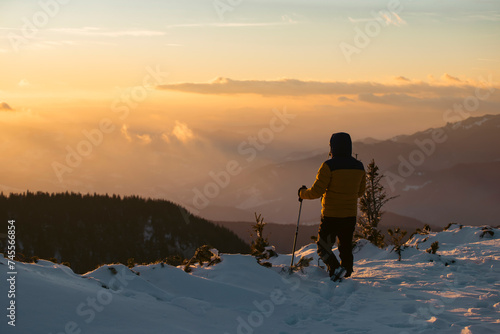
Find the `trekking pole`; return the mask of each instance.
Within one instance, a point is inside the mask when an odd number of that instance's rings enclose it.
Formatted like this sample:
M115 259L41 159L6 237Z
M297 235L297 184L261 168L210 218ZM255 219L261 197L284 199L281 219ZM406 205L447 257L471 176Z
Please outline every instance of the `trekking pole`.
M292 268L294 264L294 253L295 251L297 238L299 226L301 212L302 206L302 200L300 199L299 198L300 204L298 218L296 229L296 231L293 245L292 258L290 268L290 273L292 270Z

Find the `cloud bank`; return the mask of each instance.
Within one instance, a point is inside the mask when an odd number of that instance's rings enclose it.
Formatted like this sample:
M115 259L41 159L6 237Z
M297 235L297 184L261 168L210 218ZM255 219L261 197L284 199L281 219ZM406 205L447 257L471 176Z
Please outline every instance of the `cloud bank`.
M256 94L264 96L296 96L319 95L353 95L376 94L411 94L443 96L459 96L472 93L478 84L471 81L462 81L445 73L444 81L431 83L420 81L413 81L404 77L398 77L397 83L383 83L366 81L350 82L335 81L331 82L317 81L306 81L294 79L266 80L235 80L228 78L220 77L208 83L174 83L157 86L157 89L201 94L218 95L251 94Z

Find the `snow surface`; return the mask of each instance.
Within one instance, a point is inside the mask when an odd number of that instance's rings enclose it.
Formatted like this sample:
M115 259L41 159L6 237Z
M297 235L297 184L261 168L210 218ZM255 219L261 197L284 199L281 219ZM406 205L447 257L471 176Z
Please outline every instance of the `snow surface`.
M130 269L120 264L106 265L84 275L76 275L70 268L42 260L35 264L17 263L16 328L8 326L6 316L1 316L0 333L47 333L209 333L400 333L500 333L500 229L491 229L493 236L478 227L452 225L447 231L414 236L407 244L400 263L391 246L383 251L362 240L355 249L355 272L352 277L339 283L330 282L317 257L315 244L307 245L295 253L297 261L301 256L314 257L310 267L292 275L280 272L291 260L291 255L280 255L270 260L274 265L271 269L259 265L252 256L238 254L221 254L222 262L210 267L197 267L189 274L178 268L160 264L140 265ZM6 315L7 281L2 277L0 288L4 309ZM435 241L439 242L438 254L430 254L425 251ZM7 276L7 260L0 256L0 267L3 277Z

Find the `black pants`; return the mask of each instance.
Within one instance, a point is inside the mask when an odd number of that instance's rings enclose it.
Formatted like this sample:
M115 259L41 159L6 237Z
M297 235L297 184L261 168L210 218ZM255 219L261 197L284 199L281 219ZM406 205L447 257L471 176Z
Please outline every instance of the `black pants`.
M331 217L322 217L319 232L317 244L317 252L323 261L328 266L328 270L331 271L340 266L344 267L349 272L353 271L352 239L356 223L356 217L347 217L343 218ZM340 254L341 264L332 251L332 246L334 245L337 238L338 238L338 249Z

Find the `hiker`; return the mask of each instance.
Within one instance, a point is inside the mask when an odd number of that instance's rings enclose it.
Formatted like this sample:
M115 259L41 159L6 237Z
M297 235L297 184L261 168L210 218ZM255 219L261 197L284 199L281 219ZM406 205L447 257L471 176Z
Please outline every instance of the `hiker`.
M303 186L298 190L299 199L316 199L322 197L321 221L317 243L317 252L327 267L331 278L335 281L351 275L353 271L352 239L356 224L357 206L357 199L365 194L366 176L362 162L352 157L352 142L349 134L340 132L332 135L330 141L330 159L324 162L319 169L315 182L311 188ZM338 236L338 246L341 264L331 250Z

